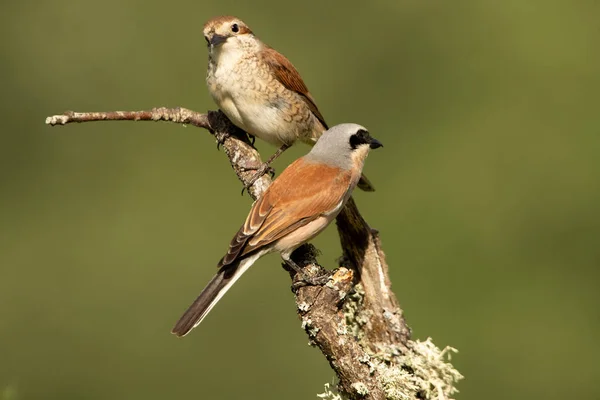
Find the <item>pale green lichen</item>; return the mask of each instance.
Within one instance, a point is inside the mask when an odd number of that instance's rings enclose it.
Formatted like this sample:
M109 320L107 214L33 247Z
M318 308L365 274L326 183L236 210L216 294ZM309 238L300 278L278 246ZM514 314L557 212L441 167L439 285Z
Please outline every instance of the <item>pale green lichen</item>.
M448 400L458 391L455 387L455 383L464 378L448 361L451 359L451 353L458 351L450 346L441 351L429 338L425 341L408 341L408 352L395 358L394 366L390 366L387 362L377 364L378 379L384 389L387 399L394 400L403 400L414 399L417 393L424 399Z
M337 334L341 336L346 335L348 333L346 324L340 323L337 328L336 331Z
M406 347L394 346L381 346L371 343L377 347L378 351L374 354L365 349L369 346L362 346L368 353L357 361L369 366L370 375L375 375L388 400L413 400L417 398L428 400L450 400L452 396L458 392L454 385L464 377L450 364L451 354L458 351L450 346L441 350L429 339L422 341L408 341ZM368 323L371 316L370 311L363 311L364 291L361 285L357 284L352 292L348 294L343 309L347 329L338 326L338 333L350 334L361 343L363 339L363 326ZM318 396L327 400L344 400L343 396L329 384L325 384L326 391ZM395 315L388 311L384 311L384 317L390 321L396 321ZM368 393L368 387L360 382L352 384L353 389L359 394L356 385L361 384Z
M346 400L346 398L340 394L337 390L336 385L331 384L326 382L324 386L325 392L316 395L318 397L325 400Z
M369 390L367 386L362 382L356 382L351 384L352 389L359 395L365 397L363 396L367 396L369 394Z
M301 324L301 328L304 330L306 330L306 328L312 326L312 320L309 318L302 318Z
M309 318L303 318L302 321L301 326L308 334L311 339L316 337L316 336L320 330L320 328L314 326L312 320Z
M362 306L364 297L364 291L360 283L355 286L353 292L348 294L343 308L345 319L350 331L358 340L362 340L363 334L361 327L368 323L370 315L370 311L363 310Z
M368 355L370 354L365 353L364 355L359 357L358 360L361 364L364 364L368 366L369 368L369 374L372 375L375 373L376 369L375 364L371 362L371 357Z
M397 348L391 348L387 354L381 353L361 357L358 361L369 366L371 375L375 373L388 400L414 400L418 395L420 399L443 400L450 400L452 396L458 392L454 385L464 377L449 363L452 354L458 351L450 346L440 350L429 338L424 341L408 341L406 350L402 352ZM328 400L345 400L344 396L338 392L334 385L327 383L325 387L325 392L316 396ZM358 382L351 385L358 394L364 395L362 389L369 390L364 384Z

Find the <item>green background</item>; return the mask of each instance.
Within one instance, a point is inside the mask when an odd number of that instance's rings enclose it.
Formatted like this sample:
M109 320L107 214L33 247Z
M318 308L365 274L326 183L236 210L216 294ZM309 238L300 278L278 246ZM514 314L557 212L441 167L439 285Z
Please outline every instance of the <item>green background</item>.
M370 155L365 170L378 189L375 194L357 193L355 197L368 222L381 231L394 288L416 338L432 337L438 346L452 345L461 351L452 361L467 378L459 384L459 399L529 399L600 398L600 134L600 3L593 1L302 1L251 1L57 0L3 3L0 15L2 92L0 162L0 399L230 399L235 398L312 399L334 375L322 355L310 346L295 314L289 279L274 254L258 262L193 334L180 341L168 333L174 322L208 280L251 205L225 159L206 130L164 123L103 122L52 128L43 124L46 117L70 109L81 111L135 110L161 106L182 106L201 111L215 108L205 88L206 49L201 27L209 17L232 13L244 19L263 40L286 55L299 69L329 124L356 122L365 125L386 147ZM321 262L331 267L341 251L332 227L314 241L323 252ZM276 163L278 172L308 149L300 144ZM275 149L258 142L264 156Z

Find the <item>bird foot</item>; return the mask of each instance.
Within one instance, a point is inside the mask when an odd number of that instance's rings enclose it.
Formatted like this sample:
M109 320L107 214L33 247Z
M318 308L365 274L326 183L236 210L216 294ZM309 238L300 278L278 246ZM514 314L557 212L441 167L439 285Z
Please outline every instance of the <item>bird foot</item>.
M302 287L311 286L322 286L328 282L331 276L330 272L326 272L315 276L310 276L306 273L302 272L296 275L292 284L292 290L295 291Z
M292 260L288 258L289 259L284 259L285 264L296 273L294 276L292 286L292 290L295 291L301 287L308 286L323 286L329 279L332 273L315 264L309 264L302 268Z
M242 190L241 194L243 195L244 191L246 191L260 178L266 173L269 173L272 179L275 175L275 170L267 163L263 163L260 167L256 168L244 168L245 171L252 170L256 170L256 172L245 185Z
M230 135L226 133L220 133L214 135L217 143L217 150L220 150L220 148L225 142L227 138L229 138Z

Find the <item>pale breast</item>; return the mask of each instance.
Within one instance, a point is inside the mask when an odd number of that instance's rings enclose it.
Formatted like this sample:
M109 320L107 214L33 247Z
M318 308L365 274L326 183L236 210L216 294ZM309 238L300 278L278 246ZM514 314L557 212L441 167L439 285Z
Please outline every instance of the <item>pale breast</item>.
M323 129L315 125L316 119L298 94L287 89L279 82L272 78L270 72L253 57L245 57L240 52L223 52L208 65L207 84L210 93L216 103L234 124L251 134L276 146L280 146L284 143L292 144L300 137L307 142L313 142L315 137L319 136Z
M324 230L335 217L335 215L321 216L307 224L295 230L277 241L273 247L276 251L280 252L284 258L288 257L293 251L301 245L311 240Z

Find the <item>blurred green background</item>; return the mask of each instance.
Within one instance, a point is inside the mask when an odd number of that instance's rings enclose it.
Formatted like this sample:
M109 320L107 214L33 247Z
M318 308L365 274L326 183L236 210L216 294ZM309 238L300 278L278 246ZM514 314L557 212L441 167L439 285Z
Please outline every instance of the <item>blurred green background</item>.
M356 122L365 125L386 147L370 156L365 169L379 190L374 194L356 193L356 199L367 220L381 232L395 290L417 339L431 336L438 346L452 345L461 351L452 361L467 378L459 384L459 399L529 399L600 398L600 132L600 3L592 1L306 1L293 3L264 0L242 3L238 1L54 0L42 2L4 2L0 16L2 89L0 171L0 397L10 399L313 398L334 375L320 353L309 346L295 314L290 281L274 255L259 261L192 335L181 341L169 334L171 326L215 272L215 266L250 208L249 196L239 197L240 186L211 136L203 130L166 123L103 122L52 128L43 124L46 116L66 111L134 110L162 106L182 106L201 111L215 108L205 88L206 51L201 29L204 21L219 14L234 14L244 19L263 40L289 57L302 74L329 124ZM331 267L340 252L335 230L330 228L314 242L323 252L320 261ZM278 172L308 149L299 145L277 161ZM264 155L275 149L258 141Z

